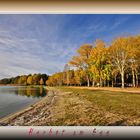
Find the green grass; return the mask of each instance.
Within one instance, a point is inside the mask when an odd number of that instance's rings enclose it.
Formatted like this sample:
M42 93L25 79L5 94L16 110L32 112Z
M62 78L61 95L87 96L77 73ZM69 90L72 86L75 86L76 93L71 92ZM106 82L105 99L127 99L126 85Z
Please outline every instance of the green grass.
M121 116L126 123L125 124L131 125L130 121L132 120L132 125L140 125L140 94L132 93L120 92L116 91L98 90L81 89L69 87L58 87L59 90L66 92L72 92L71 95L72 96L78 96L81 100L84 99L90 102L93 106L93 107L95 106L104 111L107 112L114 114L118 116ZM129 120L129 124L128 122ZM101 124L102 126L102 123Z

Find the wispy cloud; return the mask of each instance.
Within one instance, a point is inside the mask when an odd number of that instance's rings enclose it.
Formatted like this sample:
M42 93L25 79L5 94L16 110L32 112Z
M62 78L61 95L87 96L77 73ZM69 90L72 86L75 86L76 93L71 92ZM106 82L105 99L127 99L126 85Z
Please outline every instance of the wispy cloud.
M50 74L63 70L63 67L66 62L67 61L70 54L76 50L73 50L74 46L72 48L70 43L69 45L67 40L62 41L64 42L57 41L59 38L61 28L60 24L64 22L62 19L58 21L58 25L56 22L50 24L46 21L43 22L47 22L46 24L37 22L39 21L34 21L34 18L30 17L32 19L29 19L29 23L23 22L25 24L21 24L21 22L19 18L15 19L17 18L9 17L10 18L5 21L7 22L7 26L3 27L3 30L0 31L0 68L1 66L0 73L0 78L19 75L21 74L38 73L45 73ZM13 24L16 22L20 22L20 24L16 24L16 28L15 26L13 30ZM12 25L8 24L13 20ZM29 24L33 24L34 27L33 27ZM33 23L33 21L36 22L35 25ZM54 21L50 21L48 22L52 22ZM6 27L8 26L8 30ZM35 28L35 30L31 29ZM24 27L20 26L23 25ZM25 18L24 15L23 18Z
M78 47L84 43L88 43L93 42L94 39L98 38L109 40L113 36L117 35L122 32L130 31L130 24L133 20L130 21L129 16L121 15L117 16L113 15L0 15L0 79L6 77L17 76L15 75L34 73L44 73L51 74L55 72L62 71L64 66L71 58L75 54ZM136 29L133 28L133 33L139 26L140 21L136 24L132 23ZM126 27L121 29L120 26ZM140 18L135 18L136 20L140 19ZM123 25L127 22L129 24Z
M114 24L113 22L112 25L110 28L110 30L113 30L119 27L119 26L124 24L130 17L128 16L125 16L121 17L115 18Z

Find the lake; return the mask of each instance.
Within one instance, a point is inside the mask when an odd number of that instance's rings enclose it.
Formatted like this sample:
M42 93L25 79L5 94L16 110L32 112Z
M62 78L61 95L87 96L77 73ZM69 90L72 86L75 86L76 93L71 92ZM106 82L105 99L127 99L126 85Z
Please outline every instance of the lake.
M47 95L47 91L42 87L38 87L24 86L0 86L0 118L4 117L10 114L20 110L21 109L38 101L42 98L46 96Z

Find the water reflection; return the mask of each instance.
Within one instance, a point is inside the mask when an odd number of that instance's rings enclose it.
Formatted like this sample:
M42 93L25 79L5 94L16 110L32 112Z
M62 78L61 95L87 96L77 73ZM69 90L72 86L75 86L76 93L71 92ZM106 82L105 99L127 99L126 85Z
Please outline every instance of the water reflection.
M38 97L36 98L40 97L43 97L47 95L47 90L42 87L43 86L38 87L26 86L27 87L22 86L24 87L21 86L19 87L15 87L17 88L10 89L10 93L13 93L17 95L25 96L30 97L35 97L33 98Z
M10 114L19 110L28 105L30 105L37 102L39 99L47 95L47 92L45 88L43 88L43 86L38 87L30 86L0 86L0 118Z

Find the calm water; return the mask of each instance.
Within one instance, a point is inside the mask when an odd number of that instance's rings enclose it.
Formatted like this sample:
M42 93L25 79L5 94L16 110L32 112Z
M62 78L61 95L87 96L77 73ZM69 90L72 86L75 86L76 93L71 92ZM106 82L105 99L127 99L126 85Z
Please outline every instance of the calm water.
M37 87L21 86L0 86L0 118L1 118L14 112L18 111L23 108L36 102L43 97L47 95L47 91L42 87Z

